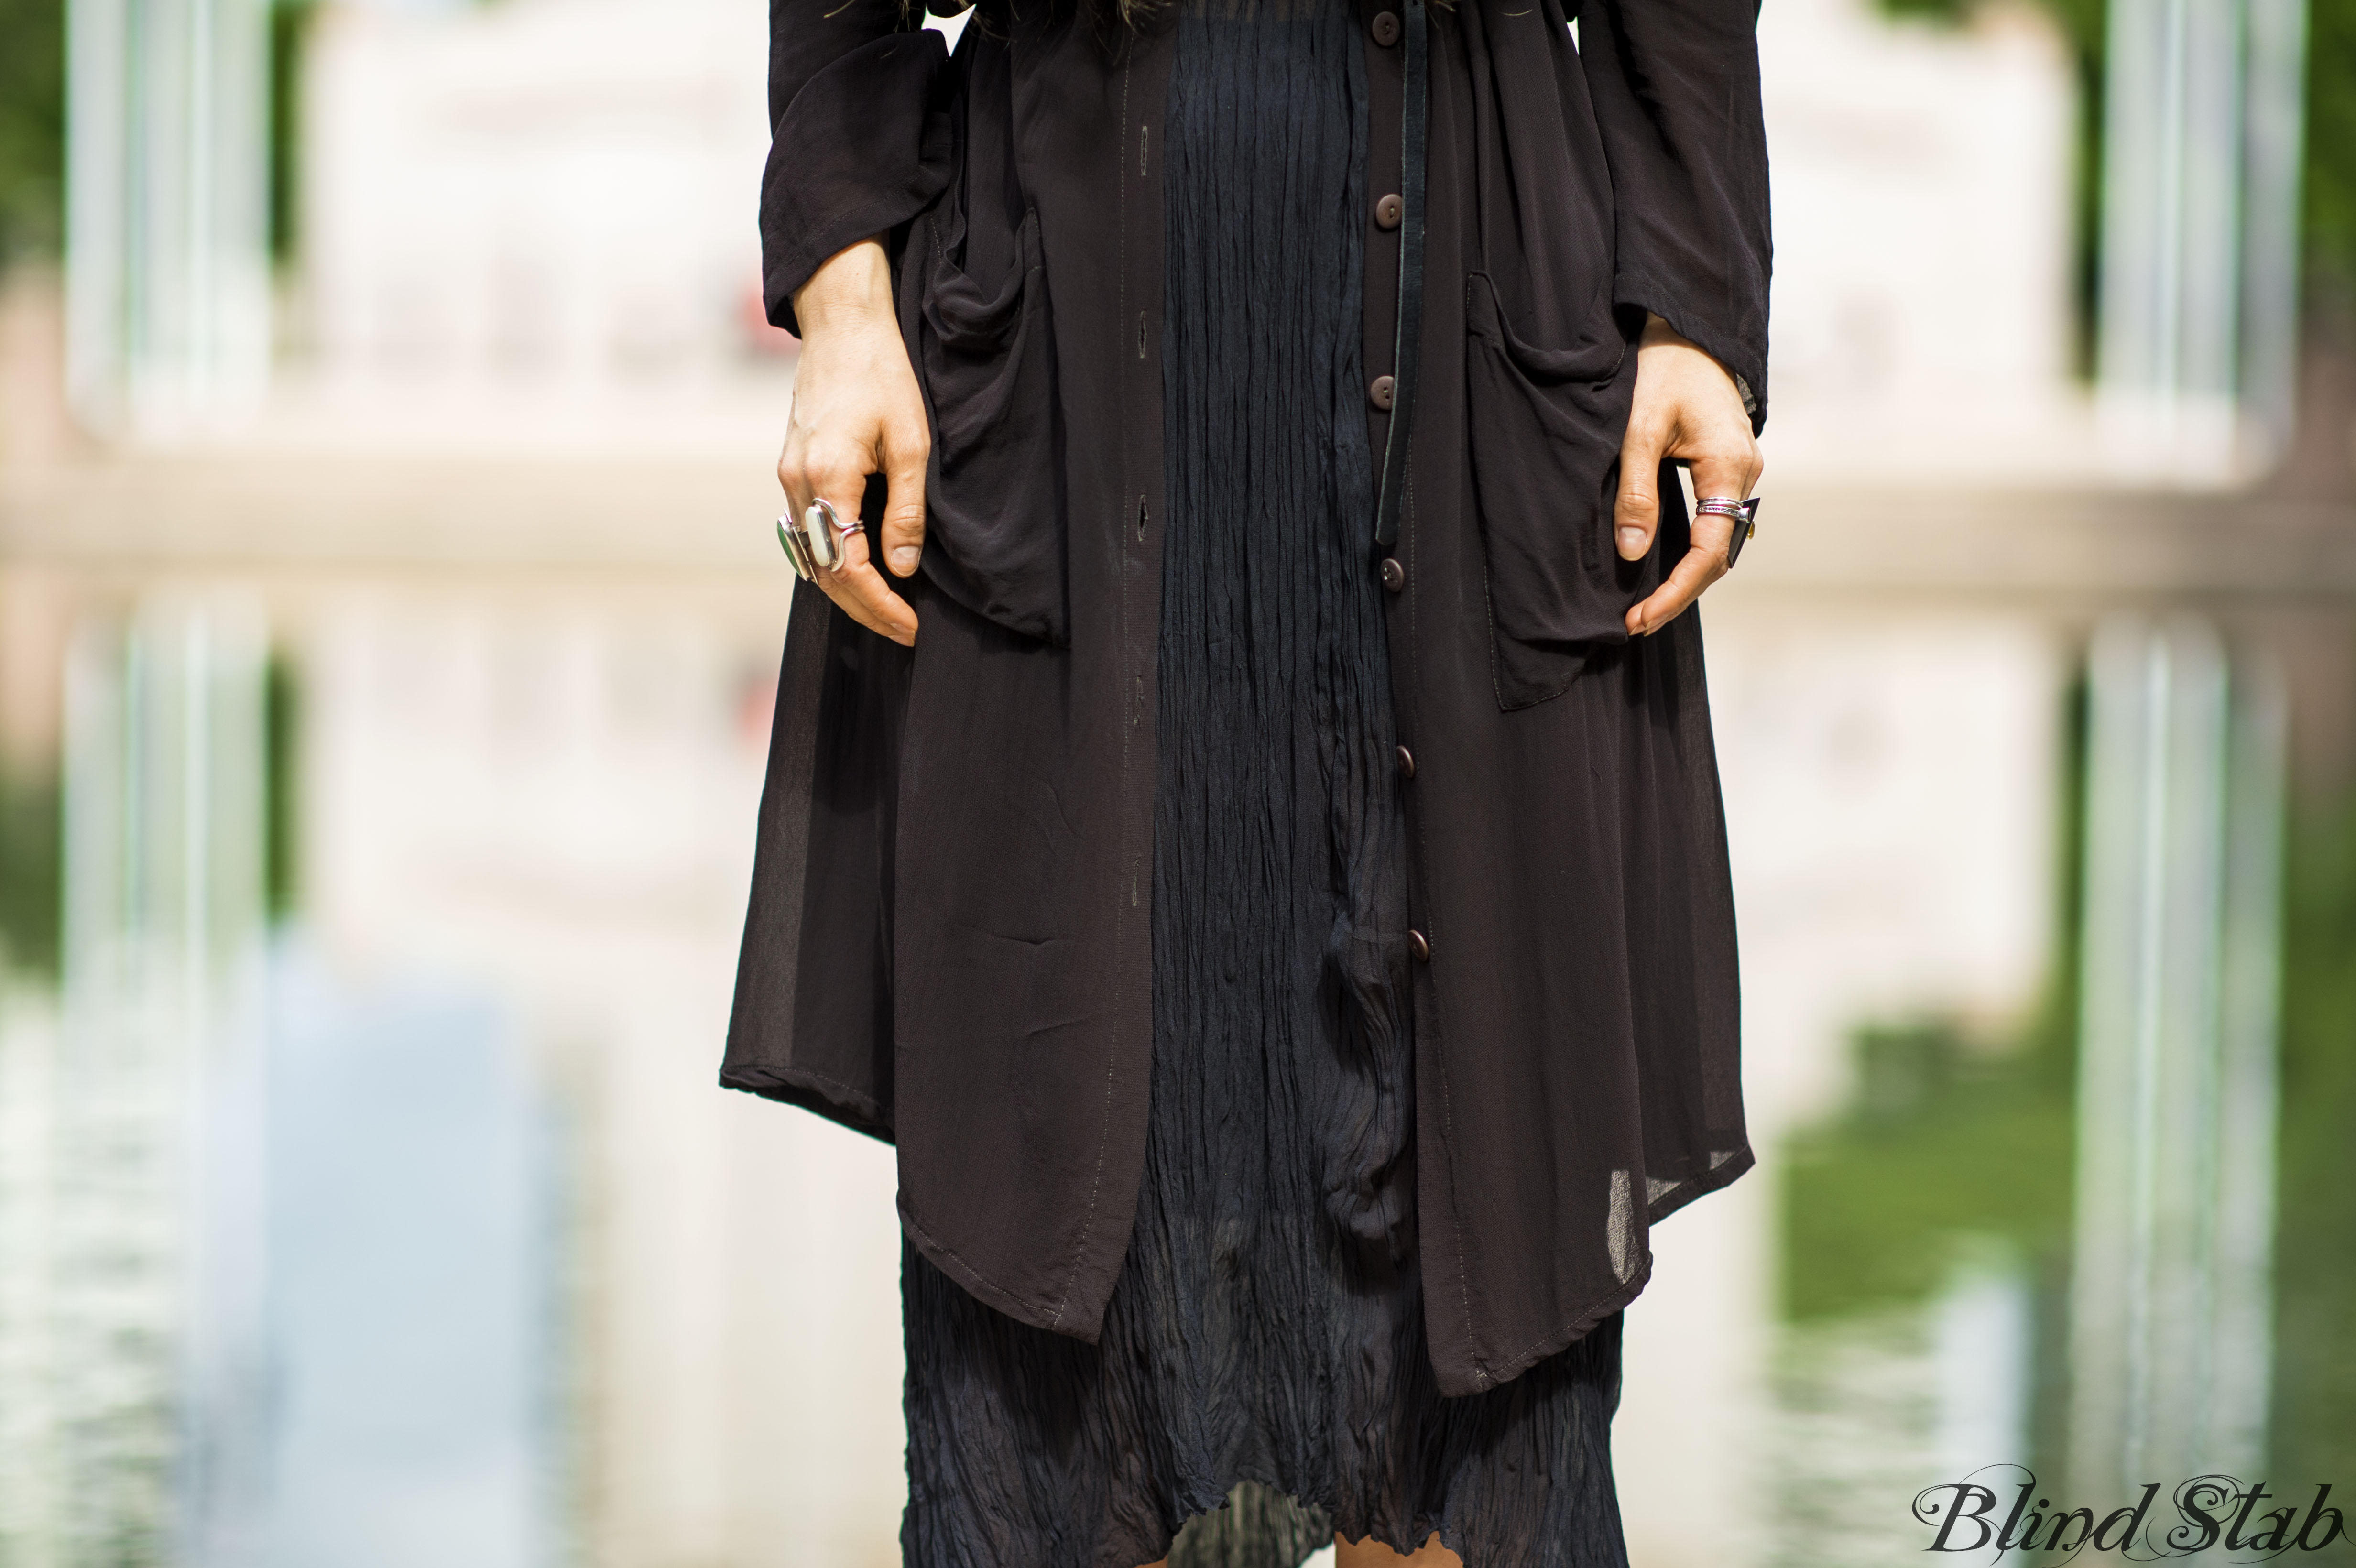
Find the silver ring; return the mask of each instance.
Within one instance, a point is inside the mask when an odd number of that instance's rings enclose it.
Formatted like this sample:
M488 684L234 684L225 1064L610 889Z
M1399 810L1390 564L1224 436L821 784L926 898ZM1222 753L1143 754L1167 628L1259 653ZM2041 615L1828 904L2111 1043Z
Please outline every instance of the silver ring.
M1727 548L1727 568L1731 570L1745 543L1755 532L1755 520L1762 498L1755 496L1746 499L1723 496L1697 497L1693 510L1696 517L1706 515L1728 517L1736 523Z
M798 523L790 512L781 515L775 523L779 542L798 576L815 582L819 571L839 569L848 556L844 541L852 533L863 531L863 525L855 516L846 522L830 504L821 499L813 502Z
M802 525L804 541L810 560L819 568L830 571L838 570L847 558L846 541L851 535L863 530L863 525L855 514L846 521L829 502L821 498L814 501L805 513Z
M815 567L809 558L799 528L789 512L779 516L776 524L777 538L797 576L805 581L815 581Z

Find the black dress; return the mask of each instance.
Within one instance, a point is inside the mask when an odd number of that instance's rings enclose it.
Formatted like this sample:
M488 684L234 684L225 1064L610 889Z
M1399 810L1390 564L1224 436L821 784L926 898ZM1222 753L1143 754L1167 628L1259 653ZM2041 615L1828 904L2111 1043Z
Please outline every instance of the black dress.
M1163 549L1152 901L1154 1035L1147 1159L1131 1243L1096 1346L1025 1325L980 1302L911 1247L904 1253L910 1499L903 1541L909 1568L1132 1568L1170 1553L1174 1567L1291 1568L1338 1531L1412 1552L1434 1531L1473 1568L1625 1568L1607 1444L1619 1381L1620 1316L1504 1385L1463 1399L1440 1399L1427 1350L1417 1255L1405 840L1376 556L1360 344L1367 154L1366 83L1354 8L1341 0L1220 0L1181 16L1168 112L1164 376L1169 509Z

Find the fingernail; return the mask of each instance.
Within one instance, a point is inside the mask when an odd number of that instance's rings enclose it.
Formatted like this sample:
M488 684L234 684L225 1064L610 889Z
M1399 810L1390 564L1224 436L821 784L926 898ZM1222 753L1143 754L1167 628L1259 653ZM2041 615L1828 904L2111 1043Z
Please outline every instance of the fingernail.
M1618 545L1623 556L1633 557L1643 552L1645 537L1642 529L1634 528L1623 528L1618 530Z
M904 576L910 574L916 570L919 557L919 549L910 546L903 546L894 549L891 553L892 563L895 571Z

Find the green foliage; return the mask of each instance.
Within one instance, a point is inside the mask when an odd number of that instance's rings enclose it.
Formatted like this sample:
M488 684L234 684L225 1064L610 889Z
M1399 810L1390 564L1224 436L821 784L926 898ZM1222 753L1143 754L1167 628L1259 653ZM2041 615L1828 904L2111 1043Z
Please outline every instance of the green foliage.
M65 95L64 0L0 0L0 262L27 252L51 252L58 249L62 230Z
M2339 1481L2356 1475L2356 801L2333 813L2294 821L2287 852L2278 1206L2276 1278L2276 1320L2274 1470L2286 1477Z
M284 261L293 255L297 229L300 176L301 90L301 60L310 25L318 13L318 0L277 0L270 11L268 44L269 102L269 243L272 257Z
M2356 8L2340 0L2310 0L2304 218L2313 281L2344 298L2356 293Z
M2072 1125L2070 1040L2060 1030L2005 1051L1969 1041L1951 1028L1932 1025L1865 1031L1858 1040L1860 1099L1850 1114L1794 1141L1789 1151L1785 1189L1785 1309L1796 1320L1832 1317L1927 1298L1947 1281L1960 1237L2001 1236L2029 1259L2048 1258L2067 1246L2072 1175Z
M294 911L297 891L297 798L300 707L294 666L283 656L273 656L266 667L264 694L264 902L267 914L274 921Z
M1858 1038L1858 1103L1840 1117L1794 1142L1784 1195L1785 1307L1794 1319L1824 1318L1925 1298L1944 1282L1959 1234L2008 1237L2052 1291L2066 1275L2073 1108L2076 941L2083 739L2068 748L2057 982L2040 1019L2012 1051L1992 1052L1947 1028L1880 1029ZM2272 1474L2301 1485L2356 1474L2356 797L2330 810L2295 813L2286 844ZM2083 692L2074 699L2070 734L2083 737ZM2353 1551L2318 1562L2356 1561Z
M1795 1320L1826 1318L1924 1299L1947 1281L1961 1237L2003 1237L2040 1277L2058 1275L2068 1250L2072 1176L2086 695L2083 681L2070 689L2062 720L2053 981L2037 1015L2014 1040L1975 1040L1944 1023L1866 1029L1856 1038L1858 1093L1852 1108L1789 1145L1783 1200L1784 1309Z
M55 776L37 777L0 765L0 977L9 970L55 976L59 964L61 924L61 821L59 795Z

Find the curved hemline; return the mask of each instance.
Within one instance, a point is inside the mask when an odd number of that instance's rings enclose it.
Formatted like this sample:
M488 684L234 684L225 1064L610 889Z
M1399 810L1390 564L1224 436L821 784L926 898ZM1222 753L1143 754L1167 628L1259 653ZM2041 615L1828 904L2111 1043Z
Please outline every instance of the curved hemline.
M803 1109L849 1129L891 1146L894 1140L889 1118L873 1099L834 1080L800 1069L759 1069L739 1067L723 1069L719 1082L722 1086Z
M1473 1369L1477 1381L1470 1388L1451 1388L1445 1376L1439 1376L1440 1396L1445 1399L1462 1398L1483 1393L1510 1382L1540 1361L1568 1348L1640 1296L1651 1279L1653 1260L1648 1248L1642 1265L1621 1288L1580 1309L1568 1328L1547 1335L1527 1349L1505 1360L1499 1368L1476 1360Z
M1098 1344L1101 1332L1101 1310L1094 1321L1066 1326L1064 1306L1041 1303L1015 1295L982 1275L948 1245L930 1235L910 1211L904 1190L896 1203L904 1233L927 1261L980 1302L1030 1327L1090 1344Z
M1710 1171L1682 1183L1664 1196L1669 1200L1648 1208L1647 1226L1655 1225L1697 1199L1722 1189L1753 1168L1756 1162L1755 1153L1746 1140L1737 1152Z
M1507 1384L1540 1361L1561 1351L1596 1328L1604 1319L1631 1303L1648 1286L1653 1270L1653 1259L1648 1246L1644 1263L1624 1286L1581 1309L1566 1328L1546 1336L1527 1349L1495 1364L1475 1360L1472 1370L1477 1381L1471 1387L1451 1387L1446 1374L1434 1363L1442 1398L1470 1397ZM1740 1151L1709 1172L1673 1189L1671 1202L1647 1212L1648 1228L1698 1198L1725 1187L1755 1166L1755 1154L1746 1141Z

